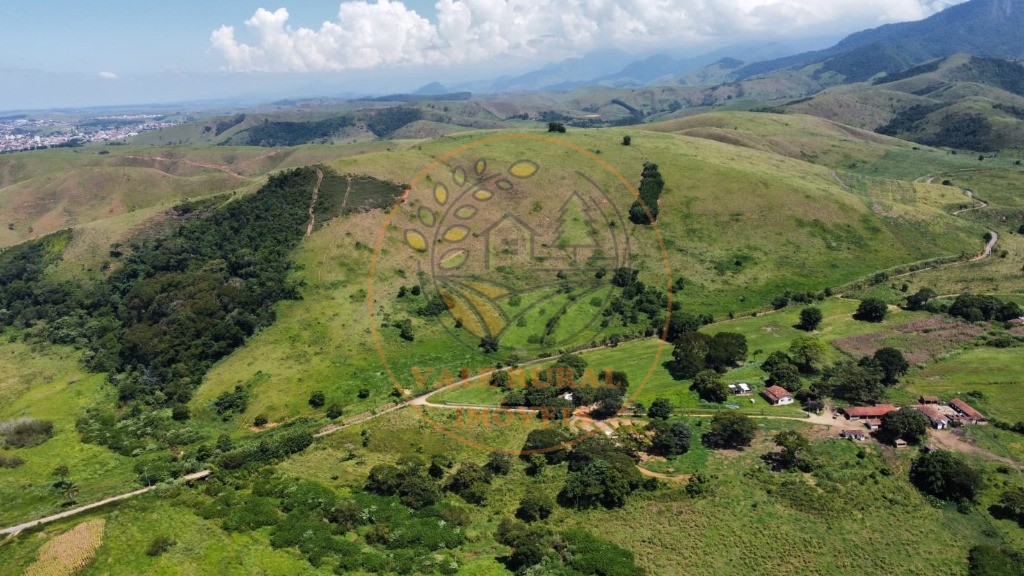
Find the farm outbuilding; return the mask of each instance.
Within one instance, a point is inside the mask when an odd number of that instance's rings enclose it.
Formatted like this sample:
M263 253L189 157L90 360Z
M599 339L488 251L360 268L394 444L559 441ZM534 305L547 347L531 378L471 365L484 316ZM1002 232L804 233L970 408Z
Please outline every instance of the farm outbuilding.
M776 385L762 390L761 394L770 404L775 406L792 404L795 401L793 395L785 389Z

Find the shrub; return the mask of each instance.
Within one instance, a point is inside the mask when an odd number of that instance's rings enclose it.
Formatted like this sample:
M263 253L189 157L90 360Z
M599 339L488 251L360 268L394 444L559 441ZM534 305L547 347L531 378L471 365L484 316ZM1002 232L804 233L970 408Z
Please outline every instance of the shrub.
M797 325L799 329L806 331L814 331L819 327L824 318L821 309L816 307L808 307L801 310L799 324Z
M554 509L554 502L552 498L543 493L529 492L521 501L516 513L516 517L527 522L533 522L546 519L551 514Z
M268 419L265 415L261 414L255 417L253 423L254 427L260 428L268 424Z
M326 417L331 420L334 420L342 416L343 412L343 409L341 405L337 403L332 403L328 408L326 412Z
M314 408L320 408L324 406L326 401L324 392L318 390L313 392L312 393L308 401L309 405Z
M49 421L38 420L31 418L21 418L0 422L0 434L3 438L3 444L5 448L20 448L37 446L49 440L53 435L53 423Z
M647 417L654 419L660 419L664 420L670 417L673 410L673 406L670 400L666 398L660 397L654 400L647 411Z
M180 422L187 421L190 417L188 406L184 404L176 404L172 409L172 420Z
M4 454L0 453L0 468L14 469L24 464L25 460L19 456L11 454Z
M159 535L154 538L146 549L146 554L150 556L158 556L169 550L175 543L173 539L164 535Z
M358 397L361 399L365 399L369 397L370 395L370 391L369 389L364 387L365 388L360 388L358 392Z
M250 496L240 504L231 508L223 523L223 528L230 532L245 532L252 531L261 527L275 525L279 517L276 500L270 498Z

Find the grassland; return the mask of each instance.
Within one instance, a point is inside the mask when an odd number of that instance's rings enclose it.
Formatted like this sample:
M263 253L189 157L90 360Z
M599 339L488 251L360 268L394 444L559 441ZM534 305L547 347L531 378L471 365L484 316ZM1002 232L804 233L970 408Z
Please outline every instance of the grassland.
M50 485L57 480L50 474L59 464L68 466L71 480L79 486L77 501L90 502L130 490L136 485L131 459L116 454L102 447L82 443L75 428L75 422L88 406L113 403L115 394L102 375L85 373L78 363L80 354L68 348L46 346L34 347L17 340L17 333L9 333L1 340L0 349L0 420L28 417L54 422L54 436L39 446L4 451L24 458L25 464L12 470L5 469L0 476L0 525L9 525L48 515L60 510L64 497Z

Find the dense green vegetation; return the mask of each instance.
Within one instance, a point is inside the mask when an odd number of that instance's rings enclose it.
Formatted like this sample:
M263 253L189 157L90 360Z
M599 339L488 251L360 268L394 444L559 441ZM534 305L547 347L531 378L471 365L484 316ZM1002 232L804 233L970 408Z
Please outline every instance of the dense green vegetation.
M343 129L354 125L354 120L349 116L341 116L324 120L303 122L279 121L272 121L268 120L245 131L242 135L245 139L245 143L252 146L272 147L279 146L294 146L302 144L325 140L335 135Z

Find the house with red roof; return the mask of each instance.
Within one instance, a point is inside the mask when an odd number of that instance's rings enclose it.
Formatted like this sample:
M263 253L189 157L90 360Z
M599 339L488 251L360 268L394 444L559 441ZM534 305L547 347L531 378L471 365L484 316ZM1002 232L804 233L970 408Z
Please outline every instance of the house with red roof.
M840 412L845 415L848 420L860 420L864 419L871 420L879 419L887 413L899 410L898 407L892 404L877 404L873 406L857 407L849 407L841 408Z
M955 398L950 401L949 405L956 411L961 421L970 424L983 424L988 422L987 417L964 401L958 398Z
M793 404L794 398L792 394L780 386L775 385L762 390L761 395L771 404L775 406Z

